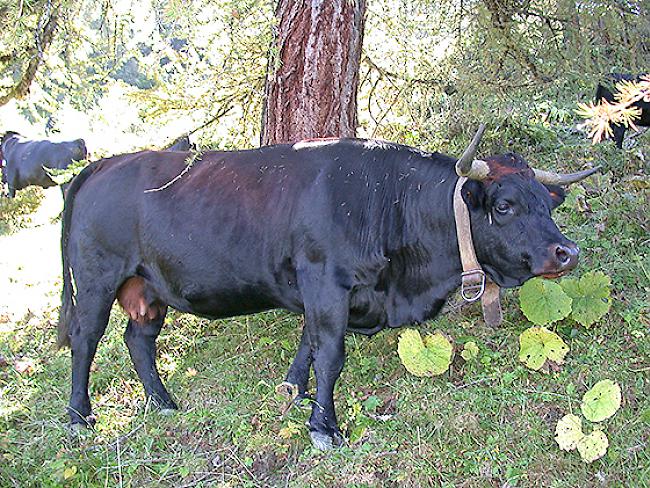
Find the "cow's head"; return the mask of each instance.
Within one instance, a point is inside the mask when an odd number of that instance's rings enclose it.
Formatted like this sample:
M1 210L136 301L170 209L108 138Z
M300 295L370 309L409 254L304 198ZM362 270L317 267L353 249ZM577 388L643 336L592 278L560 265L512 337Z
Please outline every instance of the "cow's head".
M456 168L458 174L469 178L462 188L462 196L470 211L472 232L477 256L484 269L497 284L504 287L518 286L533 276L558 277L573 269L578 263L579 247L561 233L551 217L551 211L564 201L564 191L561 186L578 181L594 173L598 168L568 175L561 175L530 168L522 156L511 154L491 157L484 160L475 160L474 155L482 132L480 128L472 144L458 162Z

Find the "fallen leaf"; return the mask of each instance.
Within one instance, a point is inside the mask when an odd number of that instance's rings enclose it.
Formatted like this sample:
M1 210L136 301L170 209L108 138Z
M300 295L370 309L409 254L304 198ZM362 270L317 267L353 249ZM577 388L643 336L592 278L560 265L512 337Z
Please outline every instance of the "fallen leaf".
M563 364L564 358L570 349L563 340L555 333L543 327L532 327L524 331L520 336L520 348L519 359L529 368L535 370L540 370L546 363L551 361L559 365Z
M17 359L14 364L14 367L17 372L21 374L27 373L28 374L32 374L35 369L35 365L34 361L28 358L23 358L21 359Z
M601 431L596 430L590 434L583 437L577 444L577 448L582 458L586 463L590 463L601 457L606 453L608 446L608 440L606 435Z
M602 380L585 393L581 405L581 410L584 416L589 420L593 422L599 422L613 416L619 408L621 404L621 391L619 385L611 380Z
M582 430L582 423L580 418L575 415L567 414L558 421L556 428L556 435L555 439L561 449L566 451L570 451L576 449L578 443L585 435Z

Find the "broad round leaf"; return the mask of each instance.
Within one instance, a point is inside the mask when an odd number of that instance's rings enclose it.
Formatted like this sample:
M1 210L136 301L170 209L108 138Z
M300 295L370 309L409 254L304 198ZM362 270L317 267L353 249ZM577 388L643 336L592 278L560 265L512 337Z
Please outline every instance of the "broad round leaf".
M575 415L571 414L567 414L558 421L556 428L556 435L555 439L559 446L563 450L570 451L576 448L578 443L585 435L582 430L582 426L581 419Z
M571 317L577 322L588 328L600 319L608 312L611 305L611 300L610 296L611 288L611 279L606 275L600 271L587 273L579 279L573 278L566 278L561 281L561 285L565 293L572 298L572 306Z
M465 361L469 361L477 357L479 352L479 349L475 341L468 341L464 346L462 353L461 351L461 356Z
M450 365L453 353L453 345L440 333L426 336L424 341L417 330L410 329L406 329L400 336L398 344L398 354L405 368L412 374L416 376L434 376L444 373Z
M519 359L529 368L535 370L540 370L547 360L552 361L558 364L562 364L565 356L568 352L569 348L559 336L553 332L543 327L531 327L522 333L519 338L520 344L520 348Z
M538 325L545 325L562 319L568 316L571 311L572 299L565 293L560 285L554 282L539 278L533 278L525 283L521 288L519 295L521 308L525 316L532 322Z
M585 435L577 444L577 449L581 457L585 462L590 463L603 456L606 452L609 444L607 436L601 431L597 430L588 435Z
M599 422L613 416L619 408L621 403L621 391L619 385L610 380L602 380L584 394L581 406L581 410L584 416L589 420L593 422Z

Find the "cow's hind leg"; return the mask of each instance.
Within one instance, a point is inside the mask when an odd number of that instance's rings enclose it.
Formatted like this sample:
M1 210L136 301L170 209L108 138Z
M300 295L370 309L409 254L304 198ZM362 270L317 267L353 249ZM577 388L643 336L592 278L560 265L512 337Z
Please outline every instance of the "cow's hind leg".
M135 369L144 387L147 396L153 404L162 410L177 409L177 406L162 383L156 365L156 340L162 328L167 307L161 309L161 313L155 318L142 323L129 319L124 338Z
M95 420L91 407L88 390L90 368L96 352L98 344L105 331L107 325L113 298L87 292L80 293L77 297L77 303L70 324L69 332L72 357L72 391L68 411L72 425L77 424L92 426Z

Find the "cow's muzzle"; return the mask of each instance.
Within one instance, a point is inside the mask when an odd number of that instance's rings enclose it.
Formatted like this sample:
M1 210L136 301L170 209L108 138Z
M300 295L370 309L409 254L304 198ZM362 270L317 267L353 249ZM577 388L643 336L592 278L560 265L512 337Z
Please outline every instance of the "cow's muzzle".
M559 277L565 274L576 267L578 263L579 249L577 245L572 242L567 244L552 244L548 249L549 253L549 257L543 264L541 268L532 270L534 275L551 279Z

